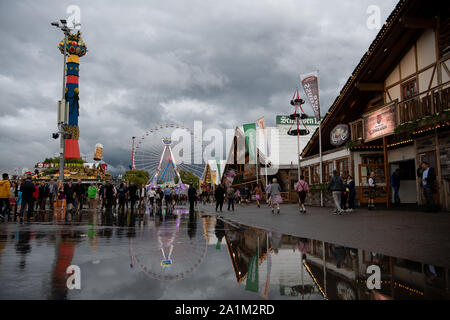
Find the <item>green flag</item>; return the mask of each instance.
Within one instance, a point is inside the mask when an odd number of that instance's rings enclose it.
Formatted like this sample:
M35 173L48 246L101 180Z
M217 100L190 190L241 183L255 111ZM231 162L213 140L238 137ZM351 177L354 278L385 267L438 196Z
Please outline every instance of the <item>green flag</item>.
M255 123L251 123L249 124L245 124L243 125L244 131L246 149L247 147L249 154L249 164L256 164L256 125Z
M222 178L220 165L220 161L219 157L216 157L216 162L218 170L219 185L221 182L221 178Z
M249 291L258 292L259 290L259 282L258 261L258 255L259 249L257 245L256 252L252 257L250 261L248 269L248 273L246 281L246 287L245 289Z

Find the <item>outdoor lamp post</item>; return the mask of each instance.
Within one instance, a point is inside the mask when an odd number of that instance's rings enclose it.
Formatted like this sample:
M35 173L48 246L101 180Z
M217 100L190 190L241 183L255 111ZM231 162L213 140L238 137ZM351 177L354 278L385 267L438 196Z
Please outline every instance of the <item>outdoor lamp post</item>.
M51 25L56 27L62 30L65 36L64 38L63 71L62 96L61 101L59 105L59 111L61 114L58 118L58 132L60 139L60 148L59 152L60 156L59 169L59 181L64 182L64 174L65 152L65 141L67 134L65 130L66 122L66 118L67 108L65 99L65 95L66 65L66 57L67 53L66 48L67 38L70 33L70 30L67 26L67 21L64 19L60 19L61 25L57 22L52 22ZM53 133L53 138L57 139L59 137Z

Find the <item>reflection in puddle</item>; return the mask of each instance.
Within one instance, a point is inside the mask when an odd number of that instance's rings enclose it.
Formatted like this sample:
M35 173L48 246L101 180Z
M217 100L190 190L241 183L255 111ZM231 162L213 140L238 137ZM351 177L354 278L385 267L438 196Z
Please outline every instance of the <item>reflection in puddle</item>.
M357 248L350 248L317 240L297 237L228 222L212 217L199 217L197 212L190 215L184 208L178 208L173 214L144 212L119 211L68 213L61 217L46 213L25 224L5 223L0 225L0 299L282 299L325 300L408 299L448 299L448 268L393 257ZM65 271L69 265L78 265L81 270L81 290L68 290L66 284L68 276ZM370 265L379 266L381 285L380 289L368 289L366 281L370 275L366 271Z

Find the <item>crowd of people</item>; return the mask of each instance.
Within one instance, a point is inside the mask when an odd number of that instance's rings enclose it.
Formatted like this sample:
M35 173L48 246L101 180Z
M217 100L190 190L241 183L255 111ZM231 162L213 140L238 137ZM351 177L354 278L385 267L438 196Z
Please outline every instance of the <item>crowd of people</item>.
M108 208L121 210L128 209L133 210L150 208L152 213L156 210L162 210L164 205L168 214L173 212L175 205L185 204L188 199L188 195L177 192L173 187L151 187L144 184L138 186L131 182L127 185L126 181L116 185L108 181L100 183L83 183L79 179L75 184L71 179L67 183L57 182L52 179L48 182L33 180L31 175L27 175L24 180L10 181L8 174L3 174L0 183L0 221L14 221L23 222L25 214L29 218L40 212L51 211L72 212L84 210L86 205L88 209L98 209L103 210Z
M174 187L165 186L136 185L132 182L128 184L124 181L117 186L109 181L101 183L92 183L86 184L79 180L75 183L71 180L66 183L58 182L52 180L48 182L32 180L31 175L27 175L24 180L10 181L9 176L5 173L0 181L0 217L1 221L8 221L12 215L14 220L22 221L26 208L28 217L32 217L34 212L49 210L82 210L86 203L89 209L117 208L120 210L150 208L151 214L165 207L166 213L171 214L176 205L185 205L189 200L191 212L199 202L204 204L216 202L215 210L222 212L225 201L227 202L227 210L233 212L236 205L242 206L251 203L254 198L259 209L265 193L265 199L273 214L280 214L280 205L283 201L281 196L282 188L275 177L265 188L260 183L252 189L247 186L234 187L230 185L219 184L212 190L203 189L200 193L191 185L187 194L178 192ZM335 169L328 185L328 189L331 193L335 207L332 214L339 215L354 211L356 193L354 180L350 174L346 177L340 176ZM434 169L424 160L416 171L426 203L426 212L438 211L432 195L436 193L436 174ZM304 177L300 176L299 181L295 184L294 189L298 194L300 214L306 213L305 201L307 196L311 197L310 188ZM371 171L368 180L368 210L374 210L377 189L375 172ZM391 176L391 184L394 194L394 204L399 205L400 174L397 168Z

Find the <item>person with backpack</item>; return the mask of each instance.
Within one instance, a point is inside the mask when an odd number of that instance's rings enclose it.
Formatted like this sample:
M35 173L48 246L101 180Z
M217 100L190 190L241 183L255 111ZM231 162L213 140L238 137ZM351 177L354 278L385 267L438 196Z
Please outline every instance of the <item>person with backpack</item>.
M226 194L228 201L228 211L230 211L230 206L232 209L233 212L234 210L234 206L235 192L234 188L232 188L231 184L227 187Z
M309 191L309 187L308 183L304 180L304 176L302 175L301 174L300 179L296 184L295 187L295 191L297 191L299 198L300 209L300 213L306 214L305 202L306 196Z
M328 189L332 192L333 199L335 204L335 209L333 212L334 216L335 215L337 214L342 215L343 211L341 207L341 196L344 189L343 182L340 176L338 175L336 170L333 170L333 175L328 185Z

